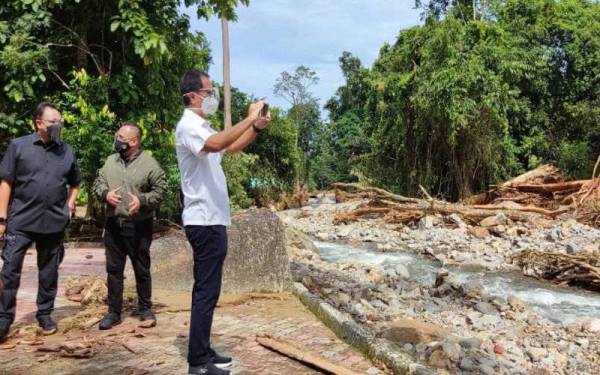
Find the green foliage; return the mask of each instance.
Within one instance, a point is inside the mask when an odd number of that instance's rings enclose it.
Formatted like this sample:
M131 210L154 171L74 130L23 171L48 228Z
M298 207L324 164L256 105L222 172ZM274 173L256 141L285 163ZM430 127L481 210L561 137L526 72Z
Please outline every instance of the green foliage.
M250 207L255 202L248 193L247 188L253 175L252 172L258 159L257 155L248 154L241 152L237 153L231 154L225 154L222 163L224 171L226 174L231 206L233 210L241 209Z
M118 128L115 114L109 110L107 103L107 82L105 78L99 77L90 77L83 69L74 73L73 77L69 83L71 90L64 92L62 96L55 99L56 104L61 108L63 117L67 125L63 133L64 140L71 145L76 153L82 176L82 182L88 201L88 212L92 213L100 207L94 207L93 194L89 194L89 189L92 185L98 171L104 163L106 155L111 154L114 140L114 135Z
M311 167L311 160L316 155L319 145L319 141L322 136L323 130L323 126L318 99L313 96L310 88L319 81L317 74L309 68L304 66L298 66L293 75L286 71L282 72L274 87L274 93L289 102L292 106L288 112L287 115L296 127L298 132L297 145L302 154L302 177L297 179L302 181L305 186L310 185Z
M188 17L179 14L179 0L115 0L63 1L20 0L0 3L0 155L11 138L32 132L31 117L36 104L45 98L58 103L66 120L65 139L72 144L84 174L83 197L107 155L111 152L113 137L120 121L136 120L144 129L144 146L152 151L168 174L170 187L162 213L171 217L176 217L178 206L179 179L171 133L183 108L178 88L179 80L184 71L193 68L206 69L211 58L204 35L191 33ZM93 201L89 198L88 213L93 214Z
M347 82L327 104L332 124L349 113L357 115L370 148L357 158L358 164L347 166L346 177L352 167L355 174L388 188L406 193L416 193L419 183L435 194L457 198L485 188L490 184L543 162L557 163L574 176L589 174L590 165L598 154L600 142L599 92L600 86L600 3L583 0L513 0L484 2L434 0L417 2L427 11L424 25L401 31L395 45L384 45L371 70L363 68L357 59L345 53L339 61ZM323 163L334 165L332 151L323 153Z
M208 19L212 16L215 15L219 17L224 16L228 20L235 21L237 17L235 11L238 4L248 6L249 4L249 0L185 0L185 5L188 6L196 5L198 17Z
M368 143L368 139L364 133L363 126L359 117L352 112L348 112L336 121L332 122L326 128L320 142L320 149L312 170L312 178L318 188L325 188L334 182L351 182L356 180L357 169L361 155L368 153L370 146Z

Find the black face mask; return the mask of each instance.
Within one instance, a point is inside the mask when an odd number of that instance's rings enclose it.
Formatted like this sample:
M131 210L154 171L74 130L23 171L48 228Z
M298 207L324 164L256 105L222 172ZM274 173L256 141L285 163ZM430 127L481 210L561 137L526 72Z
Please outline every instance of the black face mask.
M115 151L122 155L128 151L130 147L131 146L127 143L122 141L116 140L115 139L114 147Z
M58 125L55 125L47 127L47 133L49 140L57 143L61 141L61 130L62 126Z

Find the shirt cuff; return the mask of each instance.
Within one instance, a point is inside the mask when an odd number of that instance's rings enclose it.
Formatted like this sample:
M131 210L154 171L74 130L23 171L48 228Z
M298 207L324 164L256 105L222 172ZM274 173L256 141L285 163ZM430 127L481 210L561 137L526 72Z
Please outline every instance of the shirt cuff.
M142 207L146 207L148 204L148 200L145 194L140 194L138 198L140 202L140 206Z
M8 173L5 173L0 171L0 181L6 181L10 184L12 184L14 182L12 177L13 176Z

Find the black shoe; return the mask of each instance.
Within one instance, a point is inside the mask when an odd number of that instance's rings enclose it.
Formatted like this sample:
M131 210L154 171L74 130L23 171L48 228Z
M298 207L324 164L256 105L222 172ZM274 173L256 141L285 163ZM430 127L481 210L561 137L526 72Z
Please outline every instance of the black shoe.
M210 361L217 367L221 369L227 368L231 366L232 364L232 358L227 356L221 355L211 349L211 353L212 355Z
M157 320L154 314L151 310L152 309L144 309L139 311L139 319L144 322L147 322L143 326L147 328L152 327L156 325Z
M37 317L37 319L39 324L42 329L42 334L45 335L51 335L57 332L57 325L50 315L41 315Z
M4 342L6 339L8 335L11 324L11 322L9 320L5 319L0 319L0 343Z
M189 366L188 374L191 375L227 375L231 373L227 370L222 370L215 366L211 361L205 364L198 366Z
M102 330L106 330L110 329L114 326L118 325L122 322L120 314L112 313L114 312L108 312L110 313L106 314L99 324L99 329Z

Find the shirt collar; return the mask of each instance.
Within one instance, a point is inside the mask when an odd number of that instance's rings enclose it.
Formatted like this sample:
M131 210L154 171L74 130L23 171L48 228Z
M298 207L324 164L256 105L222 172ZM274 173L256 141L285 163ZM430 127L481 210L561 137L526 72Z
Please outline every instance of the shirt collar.
M47 143L44 143L40 136L37 132L34 132L32 135L33 140L33 144L45 146L43 147L47 148L51 148L56 146L60 146L61 142L56 142L52 141L46 144Z
M139 156L143 151L143 149L141 147L137 152L132 155L131 155L129 159L124 159L119 153L119 159L124 162L126 163L130 163L132 162L139 157Z
M184 111L184 115L187 116L188 116L195 121L200 121L202 122L202 126L209 126L210 122L206 119L196 113L190 109L186 108Z

